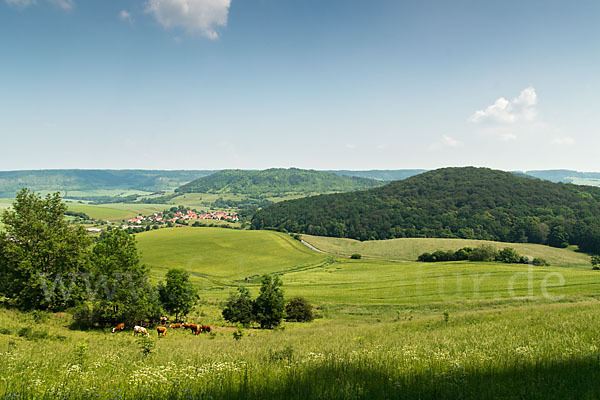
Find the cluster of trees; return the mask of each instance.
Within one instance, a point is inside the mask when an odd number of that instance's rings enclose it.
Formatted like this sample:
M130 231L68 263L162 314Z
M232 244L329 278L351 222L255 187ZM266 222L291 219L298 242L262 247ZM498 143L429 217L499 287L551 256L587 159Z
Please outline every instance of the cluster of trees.
M494 246L487 245L483 245L476 248L465 247L455 251L449 250L447 251L439 250L432 253L425 252L418 257L418 261L423 262L443 262L460 261L493 262L529 264L531 262L537 266L548 265L547 260L540 258L535 258L532 260L525 256L521 256L515 249L508 247L498 251Z
M45 310L54 311L73 310L77 323L81 326L103 326L119 322L132 323L138 321L158 319L165 310L180 315L187 312L195 302L195 292L189 281L187 272L179 270L168 271L165 286L161 283L156 287L148 283L149 269L140 262L134 237L119 229L108 230L96 238L89 237L81 226L70 226L64 217L66 208L59 194L48 195L44 198L23 188L18 194L11 210L5 210L1 218L6 232L0 233L0 294L9 304L22 310Z
M249 326L253 322L260 324L261 328L270 329L280 325L283 319L300 322L310 321L314 318L313 314L312 307L304 298L298 297L291 299L286 305L284 299L284 293L282 289L282 281L276 276L264 275L261 280L261 286L259 294L257 298L253 300L249 291L246 287L239 287L236 293L232 294L226 304L222 312L223 318L228 321L234 323L239 323L245 326Z
M432 171L366 191L323 195L277 203L257 211L252 219L252 229L276 228L298 233L369 240L415 237L479 239L518 243L537 243L560 247L576 244L585 252L600 253L600 188L550 182L517 176L511 173L481 168L448 168Z

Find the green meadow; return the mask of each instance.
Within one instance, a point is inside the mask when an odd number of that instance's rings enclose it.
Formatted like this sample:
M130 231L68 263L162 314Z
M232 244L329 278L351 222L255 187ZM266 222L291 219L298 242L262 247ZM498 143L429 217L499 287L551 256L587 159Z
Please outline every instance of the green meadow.
M568 399L597 398L600 388L600 349L598 327L600 323L599 272L583 266L583 255L568 249L550 251L565 263L548 267L486 263L424 263L399 261L401 250L370 254L372 259L356 260L315 252L288 235L271 231L252 231L217 228L171 228L137 234L141 260L152 268L152 280L160 280L169 268L178 267L189 270L198 289L202 300L187 320L216 327L212 333L195 336L186 331L170 329L166 337L158 338L155 331L150 330L153 349L145 356L130 330L112 335L109 330L81 331L70 329L71 317L64 313L48 315L0 310L0 352L4 361L0 376L0 398L192 399L201 398L226 399L497 399ZM219 314L229 293L242 284L248 286L255 295L258 289L258 277L265 272L281 276L287 298L301 294L315 304L317 319L309 323L284 322L278 330L245 329L241 340L233 340L234 327L225 322Z
M132 218L138 215L149 215L156 212L160 212L167 208L173 207L172 205L129 203L114 203L103 205L94 205L75 203L67 203L69 210L76 212L82 212L94 219L114 222Z
M457 250L464 247L476 247L484 244L493 246L499 249L506 247L512 247L521 255L545 259L555 266L589 266L590 256L577 252L575 248L563 249L552 248L548 246L525 243L505 243L489 241L458 239L443 239L409 238L361 242L356 240L306 235L302 235L303 239L318 249L337 256L348 257L353 254L358 253L367 258L393 260L416 261L419 255L428 252L433 252L437 250Z

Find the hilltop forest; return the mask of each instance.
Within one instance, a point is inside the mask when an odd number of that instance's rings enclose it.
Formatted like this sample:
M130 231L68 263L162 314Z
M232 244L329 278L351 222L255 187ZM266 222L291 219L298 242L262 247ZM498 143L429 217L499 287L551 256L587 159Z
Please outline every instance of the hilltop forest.
M544 244L560 247L576 244L584 251L600 253L600 188L552 182L517 176L511 173L483 168L446 168L428 172L366 191L316 196L273 204L257 212L252 219L252 229L273 228L307 234L367 240L413 237L461 238Z
M302 194L336 192L346 192L366 189L380 186L384 183L377 180L366 178L345 176L330 172L296 169L298 168L283 169L275 168L259 171L229 170L220 171L205 177L200 178L178 188L175 192L184 193L227 193L249 195L254 195L294 193Z

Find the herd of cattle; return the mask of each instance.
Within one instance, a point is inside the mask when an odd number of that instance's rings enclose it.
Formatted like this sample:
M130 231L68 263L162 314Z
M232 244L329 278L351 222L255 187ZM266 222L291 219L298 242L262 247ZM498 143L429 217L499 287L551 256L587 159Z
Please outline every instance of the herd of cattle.
M207 333L211 332L211 326L205 325L200 325L189 323L174 323L169 325L168 326L169 328L174 329L188 329L197 336L200 333ZM156 328L158 336L166 336L167 332L167 318L162 316L160 320L160 325ZM133 329L134 336L139 334L144 335L148 337L150 336L147 329L145 327L136 325ZM124 331L126 327L124 323L121 323L112 328L112 333Z

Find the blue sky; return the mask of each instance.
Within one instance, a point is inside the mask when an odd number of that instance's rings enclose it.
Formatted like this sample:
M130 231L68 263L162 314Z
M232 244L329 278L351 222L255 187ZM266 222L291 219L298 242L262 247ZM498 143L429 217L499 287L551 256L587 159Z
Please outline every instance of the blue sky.
M563 168L600 171L598 156L600 145L600 23L600 1L492 1L220 0L131 0L113 1L67 0L0 0L0 133L3 145L0 170L62 168L200 169L294 167L321 169L394 169L473 165L512 170Z

